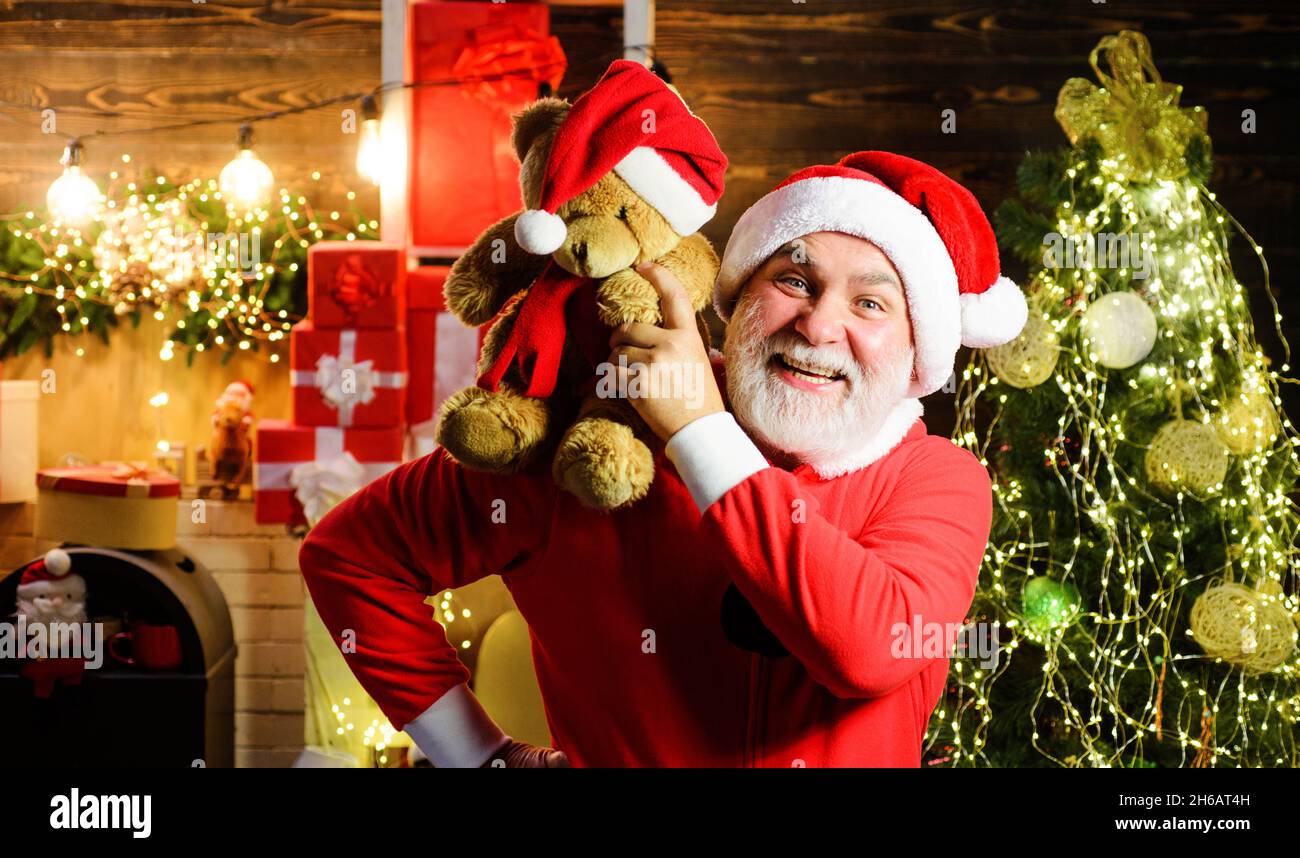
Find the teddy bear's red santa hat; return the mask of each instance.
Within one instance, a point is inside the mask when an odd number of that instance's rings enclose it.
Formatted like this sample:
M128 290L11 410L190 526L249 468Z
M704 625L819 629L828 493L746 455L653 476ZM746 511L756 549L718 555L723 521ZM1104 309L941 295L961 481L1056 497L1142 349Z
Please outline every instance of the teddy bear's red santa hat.
M639 63L623 59L613 63L595 86L575 101L557 131L542 175L539 208L523 212L515 223L515 238L527 252L544 256L561 248L567 233L566 223L555 213L561 206L585 191L611 171L620 176L682 236L693 234L714 215L721 194L727 161L710 130L659 77Z
M796 172L748 209L738 221L724 252L714 294L714 307L724 321L728 319L741 289L754 271L787 242L820 231L840 232L868 239L887 255L902 279L913 332L915 377L908 396L921 396L940 389L952 372L958 345L985 348L1009 342L1019 334L1027 319L1027 305L1020 287L1001 274L995 234L972 193L937 169L914 159L887 152L869 151L851 154L834 165L813 166Z

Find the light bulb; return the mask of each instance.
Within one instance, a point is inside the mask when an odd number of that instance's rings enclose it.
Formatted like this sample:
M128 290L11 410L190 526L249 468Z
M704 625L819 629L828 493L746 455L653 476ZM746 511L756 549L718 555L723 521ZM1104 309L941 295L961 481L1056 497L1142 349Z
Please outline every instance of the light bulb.
M358 174L377 186L381 184L384 174L387 159L380 127L378 110L373 96L367 95L362 99L362 111L363 119L356 159L356 167Z
M357 154L356 166L358 174L376 186L380 185L383 177L385 162L383 143L377 119L367 119L363 123Z
M251 149L252 135L250 125L241 125L239 133L239 154L223 168L219 177L219 186L224 197L247 210L269 203L274 179L270 168L255 155Z
M61 162L64 166L64 172L51 185L47 193L47 206L53 218L68 225L83 227L91 222L98 210L101 200L101 194L95 182L81 172L82 146L75 138L67 144Z

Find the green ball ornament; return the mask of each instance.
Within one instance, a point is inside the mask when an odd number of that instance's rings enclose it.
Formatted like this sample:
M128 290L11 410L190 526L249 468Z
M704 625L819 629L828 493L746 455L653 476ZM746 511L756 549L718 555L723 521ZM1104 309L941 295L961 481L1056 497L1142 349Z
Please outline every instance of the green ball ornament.
M1022 611L1026 625L1037 634L1045 635L1054 630L1064 628L1072 624L1079 613L1080 597L1077 590L1070 584L1057 581L1045 576L1027 579L1022 592Z

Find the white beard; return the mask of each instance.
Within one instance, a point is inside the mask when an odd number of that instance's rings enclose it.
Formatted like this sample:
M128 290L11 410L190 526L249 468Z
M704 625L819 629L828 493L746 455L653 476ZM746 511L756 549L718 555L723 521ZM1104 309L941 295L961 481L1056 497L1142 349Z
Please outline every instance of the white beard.
M849 456L876 435L893 409L907 396L913 370L914 350L910 345L882 357L868 369L858 363L846 347L814 347L793 334L779 332L766 337L761 330L761 301L742 297L727 328L724 343L727 392L734 415L743 428L764 445L812 465ZM772 370L770 363L777 353L844 374L846 389L843 396L831 396L790 386Z
M80 623L88 621L85 609L84 587L79 593L73 587L66 592L55 591L28 598L18 598L17 603L18 613L26 617L28 624L71 623ZM52 596L62 596L56 603Z

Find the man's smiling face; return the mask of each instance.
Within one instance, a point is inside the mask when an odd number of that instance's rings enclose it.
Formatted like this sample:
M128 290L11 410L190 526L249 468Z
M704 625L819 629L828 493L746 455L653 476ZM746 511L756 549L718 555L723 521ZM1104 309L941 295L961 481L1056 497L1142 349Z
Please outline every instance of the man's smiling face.
M867 240L836 232L811 233L782 247L754 272L743 288L725 337L728 391L737 419L769 447L804 460L820 458L859 445L871 437L892 408L904 398L913 372L912 329L901 278L884 252Z

